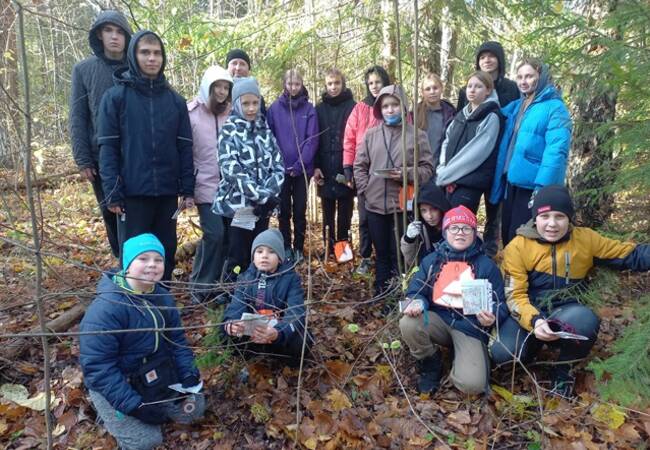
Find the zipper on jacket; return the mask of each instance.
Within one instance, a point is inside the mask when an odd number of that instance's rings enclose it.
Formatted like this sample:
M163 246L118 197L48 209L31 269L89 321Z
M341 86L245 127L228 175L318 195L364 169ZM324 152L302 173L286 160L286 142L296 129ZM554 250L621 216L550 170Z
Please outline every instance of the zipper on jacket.
M153 319L154 323L154 328L159 329L158 320L155 314L151 309L150 304L149 302L145 300L144 303L147 310L151 315ZM158 351L159 343L159 332L155 330L154 335L155 341L154 352L152 353L156 353Z
M565 251L565 286L568 286L570 282L570 255L569 251Z
M556 245L552 244L551 250L552 250L551 254L552 258L552 270L553 288L556 289L556 281L557 271L556 250Z
M153 92L153 80L150 80L150 116L151 134L152 156L152 169L153 173L154 195L158 196L159 192L158 187L158 182L156 174L156 168L155 137L154 120L153 113L154 115Z

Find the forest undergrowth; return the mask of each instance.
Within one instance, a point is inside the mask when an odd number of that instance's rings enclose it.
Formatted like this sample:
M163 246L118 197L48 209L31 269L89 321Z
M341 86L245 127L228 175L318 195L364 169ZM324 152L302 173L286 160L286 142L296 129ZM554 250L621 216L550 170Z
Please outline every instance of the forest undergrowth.
M176 296L191 343L201 362L208 404L206 419L192 427L173 425L165 427L165 449L291 448L297 441L299 448L452 448L457 449L520 448L586 449L621 448L644 449L650 438L650 404L635 389L634 380L612 378L610 371L636 357L639 364L647 363L647 341L626 343L621 337L635 325L650 323L650 275L598 271L585 300L596 308L602 319L599 341L576 380L579 397L573 403L546 395L548 365L534 365L526 371L519 367L503 367L493 370L491 395L470 397L461 394L447 381L432 398L419 396L414 389L415 365L399 335L397 310L383 316L382 305L387 299L371 300L371 279L352 277L352 263L341 265L321 262L320 224L310 223L309 241L313 244L311 261L298 267L306 286L309 270L312 286L309 326L315 337L314 354L301 371L242 358L237 349L225 345L206 324L219 322L219 309L214 305L192 305L185 284L191 269L192 242L199 238L198 217L185 211L180 220ZM91 301L100 272L116 266L105 240L103 228L89 184L68 176L39 191L42 220L43 256L46 269L44 285L47 318L51 321L83 301ZM3 337L0 347L0 442L7 449L42 448L45 434L43 415L43 355L38 339L31 339L26 349L13 360L3 356L19 341ZM20 195L3 195L0 290L0 328L4 334L27 332L37 326L33 286L34 258L22 248L31 244L31 230L27 211ZM55 449L114 448L113 439L95 422L95 414L87 399L78 362L78 338L60 336L51 339L52 384ZM624 351L635 345L645 346L646 353L630 355ZM28 396L16 403L14 395ZM241 374L247 367L247 381ZM68 331L79 331L77 324Z

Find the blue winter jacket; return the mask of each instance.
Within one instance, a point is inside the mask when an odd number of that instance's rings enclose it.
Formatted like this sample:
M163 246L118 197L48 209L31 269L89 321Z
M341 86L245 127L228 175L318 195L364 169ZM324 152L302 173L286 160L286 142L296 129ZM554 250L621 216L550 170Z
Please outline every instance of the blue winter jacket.
M194 196L194 175L192 145L192 131L185 99L170 87L163 74L165 61L156 80L147 79L141 74L136 61L136 45L144 34L154 34L149 31L140 31L131 39L127 53L128 67L115 71L114 78L116 85L106 92L100 104L98 142L100 149L100 172L104 194L109 205L121 205L125 197L136 196L164 196L173 195Z
M305 316L304 295L300 277L289 263L284 263L279 266L276 272L267 276L263 309L269 309L275 311L278 316L278 323L275 327L278 331L278 339L273 343L284 347L290 341L303 333ZM257 270L253 263L247 270L237 278L237 287L230 303L224 313L223 322L239 320L244 312L256 313L255 305L261 271Z
M445 240L441 241L437 246L435 251L426 256L419 265L419 269L410 282L405 296L410 299L421 299L425 305L425 310L433 311L443 319L445 323L471 337L487 342L488 338L486 332L490 331L479 323L475 315L464 316L461 309L449 308L433 303L433 286L444 264L449 261L466 261L472 268L476 279L486 279L492 284L494 306L492 311L496 317L496 323L500 324L508 317L508 310L505 300L504 285L501 273L497 265L483 252L481 239L477 238L475 242L467 250L459 252L451 248Z
M141 366L143 358L151 355L157 350L173 357L175 362L179 381L199 374L194 364L194 354L188 346L183 329L164 333L150 331L80 336L80 363L83 371L85 384L88 389L99 392L116 410L128 414L140 405L142 398L127 382L127 377ZM113 280L114 275L104 275L99 281L97 296L87 310L80 326L81 332L147 328L170 328L181 327L181 320L173 298L166 289L157 284L153 293L144 295L132 294L118 286ZM172 341L167 342L165 335Z
M497 205L505 196L506 181L515 186L531 190L540 187L556 184L564 184L571 139L572 123L569 113L557 89L549 84L538 93L523 115L517 135L513 137L515 122L523 101L523 97L507 105L502 111L506 118L505 130L500 144L494 181L491 189L490 202ZM516 139L507 172L503 175L510 142L512 138Z

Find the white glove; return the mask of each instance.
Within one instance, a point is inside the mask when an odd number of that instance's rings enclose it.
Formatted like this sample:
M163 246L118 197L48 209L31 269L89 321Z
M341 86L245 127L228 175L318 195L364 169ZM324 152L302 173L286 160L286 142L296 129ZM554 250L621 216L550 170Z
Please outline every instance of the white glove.
M409 224L407 228L406 235L409 239L414 239L420 235L421 234L422 226L422 222L420 221L414 221Z

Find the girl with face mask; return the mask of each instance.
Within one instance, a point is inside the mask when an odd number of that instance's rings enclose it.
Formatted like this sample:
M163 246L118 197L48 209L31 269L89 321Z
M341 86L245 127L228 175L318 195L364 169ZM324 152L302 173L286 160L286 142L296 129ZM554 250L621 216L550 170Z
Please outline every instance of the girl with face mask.
M390 80L387 72L383 67L375 65L366 70L364 78L367 94L363 100L355 105L346 124L343 143L343 162L346 181L350 188L354 188L353 166L358 149L361 144L367 131L380 123L379 119L374 116L373 109L376 98L382 88L390 84ZM372 247L370 241L363 195L358 192L357 198L359 218L360 242L360 254L363 260L355 272L360 275L366 275L371 267Z
M303 77L297 69L288 69L283 77L284 91L270 107L267 113L267 122L278 142L285 166L285 180L282 186L280 207L279 226L286 246L287 260L300 263L304 258L303 253L306 225L307 193L309 180L314 172L314 159L318 144L318 121L315 108L309 101L309 94L303 82ZM293 240L292 242L291 223L293 221Z
M354 176L358 192L365 197L365 208L367 213L370 238L376 254L375 296L387 291L390 279L397 273L397 253L395 241L394 212L398 214L398 223L401 223L402 210L400 206L399 195L402 184L402 140L402 115L408 108L406 96L399 85L388 85L380 91L373 108L374 117L382 122L367 132L356 156L354 167ZM432 156L426 133L407 122L405 129L407 171L409 184L413 182L416 175L421 186L430 179L433 173ZM414 146L417 138L419 149L419 161L414 161Z
M572 123L568 110L563 101L559 90L552 84L548 66L535 59L526 59L517 68L517 85L521 94L521 98L507 105L502 111L506 118L505 128L499 150L495 176L490 196L491 204L502 202L502 236L504 248L515 236L517 228L527 222L531 217L530 209L535 193L544 186L564 183L571 141Z

